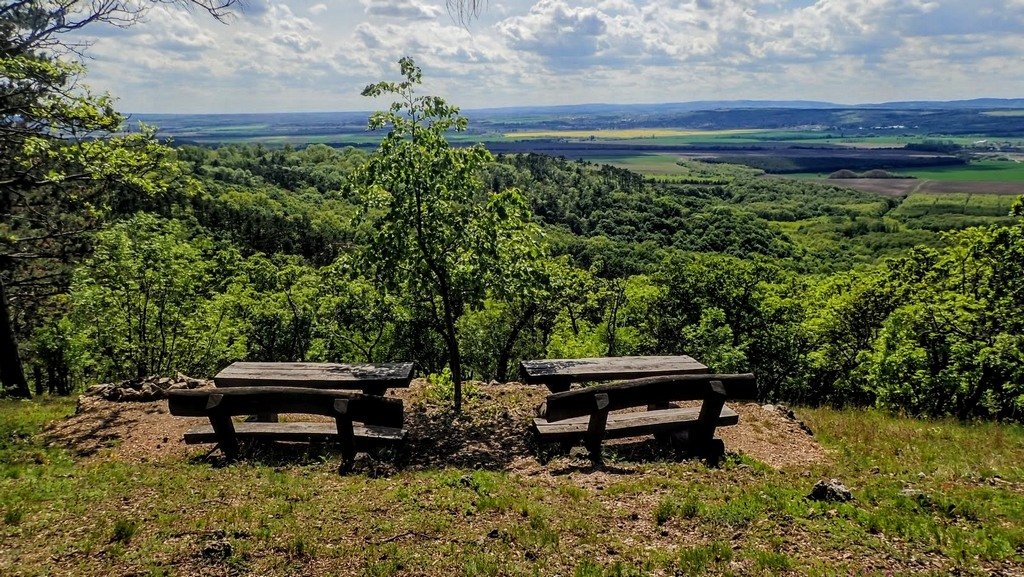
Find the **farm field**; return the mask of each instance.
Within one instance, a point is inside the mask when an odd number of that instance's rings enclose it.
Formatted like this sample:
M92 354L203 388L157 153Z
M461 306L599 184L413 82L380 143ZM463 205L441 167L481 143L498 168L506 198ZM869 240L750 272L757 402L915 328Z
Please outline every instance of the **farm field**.
M695 130L668 128L631 128L629 129L568 130L528 130L505 133L505 138L513 140L522 139L554 139L559 138L585 140L657 139L669 137L728 137L740 135L751 135L768 132L766 130L748 129L720 130Z
M979 181L1006 182L1020 185L1019 193L1024 191L1024 162L1012 160L979 160L960 166L936 167L917 169L902 169L894 170L893 173L924 179L940 181Z
M1015 196L1003 195L958 193L922 193L911 194L896 208L890 212L889 216L906 220L919 218L931 215L954 215L1000 217L1008 215L1015 200Z
M1012 197L1024 194L1024 181L1016 182L992 181L974 181L906 179L838 179L816 178L797 178L797 180L803 180L825 185L845 187L865 192L869 192L883 195L899 197L914 193L922 193L945 194L960 193L986 195L1006 195ZM786 175L782 178L790 178L791 175Z

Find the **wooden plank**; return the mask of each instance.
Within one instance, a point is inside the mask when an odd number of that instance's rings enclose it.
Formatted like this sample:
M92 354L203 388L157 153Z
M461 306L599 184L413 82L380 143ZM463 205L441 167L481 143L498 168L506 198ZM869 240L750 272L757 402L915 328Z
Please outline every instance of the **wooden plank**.
M655 377L598 385L581 389L548 395L545 402L544 411L540 416L551 422L591 414L594 393L608 393L609 407L611 411L640 406L687 400L704 400L709 393L711 380L721 381L729 399L745 399L757 397L754 374L724 375L702 374Z
M602 381L668 375L702 373L707 372L708 368L691 357L685 355L673 356L610 357L602 358L527 360L520 363L520 374L523 382L530 384L565 383L591 381Z
M251 422L236 422L234 426L236 438L245 438L298 442L331 441L339 440L336 422L318 423L304 422L269 423ZM356 440L375 441L401 441L406 437L405 429L353 423L353 433ZM188 430L184 435L185 443L190 444L217 443L217 437L211 425L200 425Z
M219 372L214 378L216 387L266 386L297 387L327 389L371 389L377 392L387 388L404 388L409 386L413 375L414 364L410 362L369 364L300 363L236 362Z
M697 424L701 408L677 408L645 412L609 414L606 421L604 437L609 439L675 431L692 427ZM550 422L542 418L535 418L534 423L535 429L544 441L580 440L586 438L590 416L583 416L554 422ZM738 414L727 406L723 406L716 426L727 426L736 425L739 420Z
M217 410L220 414L232 416L267 413L295 413L314 414L332 417L336 415L335 401L339 399L349 399L348 414L355 420L370 424L392 427L401 427L404 421L403 402L399 399L379 397L352 391L326 390L291 387L237 387L168 391L168 405L170 414L178 416L209 416L208 402L211 397L218 397Z

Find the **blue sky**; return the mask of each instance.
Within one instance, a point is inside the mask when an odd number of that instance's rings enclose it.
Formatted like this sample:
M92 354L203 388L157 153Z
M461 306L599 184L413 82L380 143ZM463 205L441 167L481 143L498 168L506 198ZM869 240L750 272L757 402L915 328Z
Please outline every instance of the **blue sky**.
M1024 0L683 0L679 1L573 0L489 0L479 18L462 27L447 14L443 0L252 0L225 26L204 14L164 5L151 9L145 22L128 29L90 27L88 84L118 97L121 111L179 113L367 110L380 106L358 95L366 83L397 77L397 58L410 54L424 70L426 92L442 95L463 108L608 102L621 103L748 99L799 99L857 103L897 100L939 100L984 97L1024 97Z

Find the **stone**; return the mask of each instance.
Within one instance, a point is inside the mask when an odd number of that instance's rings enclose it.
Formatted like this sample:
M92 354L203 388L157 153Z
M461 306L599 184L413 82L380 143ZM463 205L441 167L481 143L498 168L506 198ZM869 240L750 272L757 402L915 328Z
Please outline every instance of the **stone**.
M145 401L143 391L131 388L125 388L121 389L117 389L118 394L116 398L110 399L123 402L140 402Z
M106 399L109 398L116 386L109 384L98 384L90 386L86 390L83 396L97 397Z
M201 554L205 559L212 560L224 560L232 556L233 552L232 546L229 541L222 539L218 539L207 542L204 546Z
M819 480L813 487L807 498L814 501L835 502L845 502L853 499L852 493L838 480L834 478L828 481Z
M141 400L146 401L151 401L161 399L166 397L166 392L157 385L150 383L144 383L139 391Z

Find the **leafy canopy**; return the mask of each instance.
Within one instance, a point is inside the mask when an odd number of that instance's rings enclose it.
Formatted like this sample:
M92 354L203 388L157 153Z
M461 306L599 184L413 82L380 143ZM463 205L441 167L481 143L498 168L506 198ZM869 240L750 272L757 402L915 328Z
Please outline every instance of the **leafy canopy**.
M535 264L542 256L539 228L532 223L528 203L518 190L487 191L481 179L481 170L494 159L482 145L463 148L452 147L445 138L446 132L466 129L468 120L459 115L459 109L439 97L417 95L414 88L422 82L422 72L409 57L399 60L403 81L381 82L367 86L362 94L371 97L390 95L396 98L386 111L376 112L369 118L370 129L388 129L387 135L357 177L363 199L363 220L369 225L368 262L380 282L390 290L404 293L416 306L425 308L445 343L455 390L455 408L460 411L462 375L457 321L469 309L481 307L488 292L509 296L530 290L539 267Z

